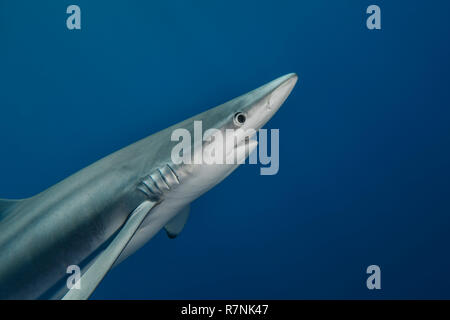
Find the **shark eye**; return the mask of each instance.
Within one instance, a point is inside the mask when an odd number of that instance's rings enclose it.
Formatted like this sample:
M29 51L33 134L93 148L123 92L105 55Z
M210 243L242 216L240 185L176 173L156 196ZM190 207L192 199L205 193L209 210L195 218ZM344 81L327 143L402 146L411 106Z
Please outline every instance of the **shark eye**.
M241 112L239 112L235 114L233 119L235 124L238 126L242 126L245 122L247 117L245 113Z

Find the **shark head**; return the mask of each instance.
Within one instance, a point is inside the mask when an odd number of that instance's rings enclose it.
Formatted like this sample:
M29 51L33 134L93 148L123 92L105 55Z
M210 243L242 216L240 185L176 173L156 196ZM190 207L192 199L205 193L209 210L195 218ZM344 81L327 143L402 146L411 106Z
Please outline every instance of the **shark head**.
M143 222L139 233L133 238L131 248L121 258L123 259L142 245L164 226L170 237L177 235L185 224L189 210L189 204L222 181L240 165L259 144L251 137L269 121L279 109L289 95L297 81L297 74L287 74L237 98L183 121L142 140L125 149L127 168L139 167L137 187L137 200L141 201L143 196L159 204ZM137 186L131 177L132 185Z
M165 198L177 199L181 202L190 202L212 188L226 177L240 165L258 145L257 141L253 138L258 130L264 126L279 109L291 92L297 81L297 74L291 73L276 79L250 92L197 115L164 130L137 143L133 148L132 156L139 154L149 155L154 159L161 159L157 162L144 158L146 164L143 177L138 188L154 200L161 200Z
M171 166L182 184L188 186L182 190L184 198L188 194L195 198L199 196L220 182L239 166L257 146L258 142L251 137L268 122L279 109L291 92L297 81L297 75L292 73L276 79L250 92L200 114L185 121L174 129L171 140L180 141L180 136L185 144L179 143L173 147Z
M273 116L279 109L291 92L296 83L298 78L296 74L292 73L278 78L248 93L234 99L216 108L223 108L224 117L221 124L218 123L217 126L223 128L241 129L243 131L254 130L256 131L264 126Z

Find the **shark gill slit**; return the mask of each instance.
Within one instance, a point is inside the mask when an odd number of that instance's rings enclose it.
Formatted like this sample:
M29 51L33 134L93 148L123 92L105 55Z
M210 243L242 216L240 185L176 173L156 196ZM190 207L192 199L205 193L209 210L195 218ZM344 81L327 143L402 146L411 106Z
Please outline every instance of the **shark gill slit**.
M166 165L153 171L150 175L145 176L138 185L137 189L142 192L149 198L152 200L158 200L162 198L164 192L169 191L181 183L179 177L174 170L168 163Z
M168 164L166 165L167 167L171 172L173 176L177 183L178 184L180 184L180 180L174 169Z
M159 169L156 170L159 172L159 173L161 177L161 179L166 186L169 191L171 189L168 182L167 183L166 179L163 174L161 170Z

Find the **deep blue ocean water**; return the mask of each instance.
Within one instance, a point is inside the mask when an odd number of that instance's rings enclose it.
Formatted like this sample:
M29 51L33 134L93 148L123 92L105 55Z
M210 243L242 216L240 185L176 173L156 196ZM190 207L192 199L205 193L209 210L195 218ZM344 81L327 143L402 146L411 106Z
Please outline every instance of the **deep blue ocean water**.
M192 204L191 218L179 238L170 241L163 231L109 274L94 293L93 299L250 298L256 299L341 298L450 298L449 258L450 231L450 34L448 1L360 1L232 1L22 1L0 0L0 143L0 198L22 198L34 195L102 157L137 140L255 88L285 73L298 72L299 81L291 96L265 128L280 128L280 170L276 176L260 176L258 166L242 166L221 184ZM83 29L70 31L66 27L66 7L72 3L81 6ZM373 3L381 6L382 30L367 30L365 9ZM373 264L381 266L381 290L366 289L366 267Z

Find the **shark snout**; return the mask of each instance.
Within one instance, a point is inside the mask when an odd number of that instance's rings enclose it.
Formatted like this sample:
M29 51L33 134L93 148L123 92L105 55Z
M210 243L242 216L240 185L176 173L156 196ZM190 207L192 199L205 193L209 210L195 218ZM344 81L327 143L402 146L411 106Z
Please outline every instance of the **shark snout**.
M248 127L257 130L264 126L274 115L285 101L290 94L298 80L298 76L294 73L290 73L274 80L248 94L248 97L251 103L249 103L246 111L246 115L248 120Z
M296 83L297 83L298 77L294 72L283 77L281 83L273 91L270 95L268 102L266 106L268 110L276 112L281 106L290 94Z

